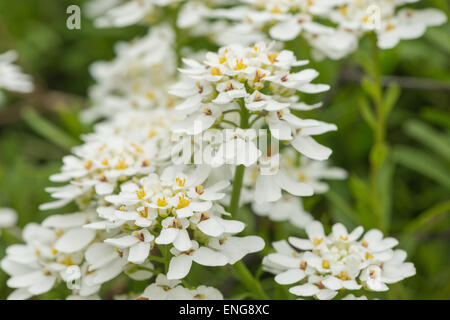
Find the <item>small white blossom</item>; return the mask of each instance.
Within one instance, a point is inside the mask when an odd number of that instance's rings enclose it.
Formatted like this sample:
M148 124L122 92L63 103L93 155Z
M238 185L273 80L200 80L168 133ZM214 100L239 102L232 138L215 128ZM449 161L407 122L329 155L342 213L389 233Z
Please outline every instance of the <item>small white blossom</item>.
M7 51L7 52L0 54L0 89L6 89L6 90L24 93L30 93L33 89L33 84L30 76L22 73L19 67L12 63L19 57L15 51Z

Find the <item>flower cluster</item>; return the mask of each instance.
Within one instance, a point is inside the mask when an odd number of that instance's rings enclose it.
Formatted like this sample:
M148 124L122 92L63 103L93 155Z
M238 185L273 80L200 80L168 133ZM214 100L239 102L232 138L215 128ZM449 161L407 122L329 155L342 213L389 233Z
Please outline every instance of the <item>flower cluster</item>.
M242 231L245 226L242 222L223 218L229 214L216 202L226 196L222 191L229 185L229 181L220 181L208 186L205 181L210 171L206 168L200 167L189 174L184 173L177 167L167 167L160 177L153 173L137 182L131 181L121 185L121 192L117 195L109 196L105 199L114 206L101 207L97 210L105 219L105 223L94 223L86 228L105 229L120 227L122 231L117 237L105 239L105 242L122 250L129 249L128 261L138 264L143 263L149 255L154 245L171 245L170 253L172 257L167 275L168 279L181 279L187 275L193 262L203 265L212 266L220 266L228 263L233 264L249 253L260 251L264 246L264 241L256 236L241 237L233 236Z
M208 52L203 63L188 59L184 59L187 68L179 70L186 78L172 87L170 93L184 99L174 109L186 113L186 118L172 125L172 132L190 135L197 135L208 129L223 129L223 123L238 127L217 145L212 143L208 146L214 149L216 156L208 163L215 165L229 164L251 166L262 156L271 156L270 149L263 152L256 147L256 130L247 130L248 128L257 129L266 124L273 139L287 142L298 151L311 159L324 160L330 156L332 150L317 143L312 137L336 129L335 125L311 119L300 119L294 112L309 110L320 107L320 104L308 105L300 101L297 92L312 94L328 91L329 85L311 83L319 74L313 69L306 69L292 73L292 68L303 66L309 62L297 60L292 52L287 50L277 51L272 44L259 43L249 47L234 45L221 48L217 53ZM312 191L308 190L300 193L312 194ZM241 117L235 117L238 112Z
M114 193L120 184L130 179L142 177L154 171L167 163L169 159L166 151L171 145L169 126L172 121L167 109L160 108L146 111L128 111L115 116L110 120L97 125L94 132L83 137L84 144L73 149L73 155L64 156L62 172L51 176L50 180L56 182L69 182L69 185L46 188L57 201L40 205L43 210L61 207L76 199L80 208L95 207L104 202L104 197Z
M363 228L359 227L348 233L347 229L340 223L333 225L330 235L325 235L322 224L316 220L306 226L307 239L289 237L289 243L284 240L272 243L277 253L267 255L263 262L266 270L276 274L275 281L280 284L286 285L301 282L288 290L293 294L304 297L313 296L319 299L332 299L338 294L338 290L357 290L363 288L374 291L385 291L389 289L386 284L395 283L413 275L416 273L413 263L405 262L406 252L400 249L392 250L399 242L393 238L384 238L380 230L373 229L364 234L361 240L357 240L363 235ZM299 252L291 248L289 244L301 251Z
M96 83L90 90L90 96L93 106L82 113L84 121L91 121L101 118L108 118L126 110L146 110L158 107L170 107L176 102L167 95L167 87L175 81L176 58L172 48L174 39L173 31L166 24L151 29L147 35L128 43L120 43L116 45L116 58L110 62L96 62L89 68Z
M218 18L231 20L235 22L224 32L219 32L217 36L221 44L227 44L236 42L247 43L258 41L266 34L273 39L283 41L294 40L300 36L307 41L314 50L316 58L328 57L332 59L340 59L357 49L359 39L367 32L375 32L378 39L378 46L383 49L393 48L400 40L420 38L428 26L437 26L445 23L447 19L444 13L436 9L425 9L419 10L401 7L407 3L417 2L419 0L402 0L398 1L384 0L313 0L241 0L242 5L228 9L216 9L212 15Z
M102 28L107 27L123 27L139 23L151 23L161 13L161 9L172 4L178 3L183 0L100 0L95 0L87 4L87 11L90 17L95 17L95 25Z
M50 216L40 224L28 224L23 231L24 244L11 245L0 265L10 276L7 285L15 289L9 299L24 299L45 293L63 281L72 292L66 299L98 299L101 286L124 273L136 281L155 280L139 295L125 293L116 298L145 300L164 299L224 299L217 289L203 285L193 288L184 280L194 263L204 266L234 265L248 254L260 251L265 247L264 239L255 235L240 236L246 225L237 219L240 206L246 206L257 215L279 222L286 221L307 231L308 239L289 238L289 243L301 251L293 250L285 240L273 243L276 252L264 257L264 269L276 274L275 281L280 284L301 283L289 289L294 295L331 299L342 289L384 291L393 283L415 274L414 265L405 262L406 252L393 249L398 242L374 229L363 235L362 226L349 233L342 224L334 224L331 234L325 235L323 227L303 206L302 197L327 192L328 184L323 180L347 178L346 171L326 163L333 150L315 141L316 136L338 129L334 124L304 117L305 113L320 107L322 103L306 103L305 94L319 94L329 90L329 85L315 83L319 74L315 69L304 67L310 62L298 59L292 51L283 49L283 43L303 36L317 54L338 60L356 49L360 38L368 31L374 31L380 48L394 47L399 40L420 37L428 26L441 24L447 19L435 9L416 11L397 7L415 0L192 0L98 0L88 3L88 11L99 27L121 27L136 24L153 26L145 36L115 46L116 59L94 63L89 70L96 83L89 90L91 107L81 113L81 120L95 123L92 133L81 136L83 144L72 149L71 154L64 157L61 171L51 176L50 181L65 184L46 189L55 200L41 205L42 210L61 208L72 202L76 202L79 212ZM33 84L12 63L16 58L14 51L0 55L0 88L29 93ZM222 48L214 52L199 52L189 46L190 37L207 37ZM13 213L1 209L0 228L10 227L15 221ZM249 288L259 281L252 279L245 284L255 297L265 296L259 288ZM235 267L244 280L252 275L242 264ZM349 294L341 299L367 299ZM177 70L178 61L183 61L185 66ZM282 42L267 42L268 37Z
M23 231L23 237L25 244L10 245L7 249L6 256L1 263L2 269L11 276L7 283L9 287L17 289L9 297L9 299L26 299L34 295L42 294L52 289L57 281L67 280L71 277L69 266L81 264L84 250L96 238L96 231L82 228L84 224L92 218L92 213L74 213L76 214L58 215L50 216L40 225L33 223L27 225Z

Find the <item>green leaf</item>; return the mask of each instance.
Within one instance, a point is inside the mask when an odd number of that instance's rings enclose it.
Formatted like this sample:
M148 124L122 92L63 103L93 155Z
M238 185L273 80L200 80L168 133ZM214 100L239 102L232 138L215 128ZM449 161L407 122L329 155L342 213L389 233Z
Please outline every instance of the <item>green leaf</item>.
M446 188L450 190L450 172L449 168L437 159L428 153L423 151L406 146L396 146L393 151L394 158L396 162L434 180L439 183Z
M31 108L27 108L23 111L22 116L26 123L35 131L39 134L55 144L69 151L69 150L80 142L73 138L64 131L50 122L44 118Z
M381 99L381 90L379 86L368 77L364 77L361 82L362 87L365 92L375 101L380 101Z
M382 105L383 116L386 117L390 112L397 102L400 95L401 91L399 87L396 83L391 83L384 93Z
M377 124L376 123L375 117L373 112L370 107L368 100L364 97L361 97L358 104L359 109L363 118L372 129L373 130L375 130Z
M440 126L445 129L450 130L450 115L447 111L439 110L435 108L431 107L427 108L422 109L420 114L423 119L436 125Z
M437 221L440 217L441 219L441 215L450 214L450 201L445 201L447 202L440 203L436 205L422 213L416 218L412 221L403 229L402 236L406 237L411 235L423 229L434 222L438 222Z
M450 139L448 135L441 134L435 130L430 126L422 122L415 120L411 120L405 123L404 129L407 134L412 137L419 141L424 145L433 150L444 158L448 161L450 161Z
M443 28L431 28L427 30L426 37L430 40L436 45L447 52L447 54L450 54L450 38L447 31Z

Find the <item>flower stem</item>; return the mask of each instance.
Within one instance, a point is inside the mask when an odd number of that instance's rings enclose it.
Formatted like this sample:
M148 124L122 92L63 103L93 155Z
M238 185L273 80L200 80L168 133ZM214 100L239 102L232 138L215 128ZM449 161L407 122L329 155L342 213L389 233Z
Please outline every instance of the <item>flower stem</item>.
M240 277L240 279L246 287L253 295L255 298L263 300L268 300L269 298L265 292L264 291L261 285L258 280L255 279L246 266L242 261L237 261L233 266L234 269L239 273Z
M233 182L233 186L230 205L229 209L232 216L236 216L239 209L239 204L240 196L243 180L245 170L245 166L244 165L240 165L236 167L235 174Z
M372 56L373 66L371 76L376 87L377 95L372 97L372 101L374 108L375 118L374 137L374 141L369 159L370 167L370 172L369 177L370 183L371 197L372 211L377 220L378 227L383 228L382 209L380 206L380 196L378 190L377 181L380 169L386 157L385 151L387 152L385 139L386 133L386 120L384 115L382 102L383 90L381 82L381 76L379 52L377 44L377 37L372 34Z
M253 276L246 266L242 261L237 261L233 266L234 270L239 274L239 279L252 294L256 298L265 300L269 299L258 280L253 277ZM233 186L229 210L232 216L235 217L239 209L239 203L245 169L245 165L240 165L236 167L233 183ZM246 130L249 126L249 114L247 110L243 101L240 101L240 127Z

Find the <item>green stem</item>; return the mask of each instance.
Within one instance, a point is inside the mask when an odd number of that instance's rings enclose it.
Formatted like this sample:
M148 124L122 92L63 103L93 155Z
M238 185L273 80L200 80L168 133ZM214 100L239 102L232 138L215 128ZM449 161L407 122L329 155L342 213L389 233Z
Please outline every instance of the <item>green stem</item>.
M240 196L243 180L245 170L245 166L244 165L240 165L236 167L235 174L233 182L233 186L230 205L229 209L232 216L236 216L238 212L239 208L239 204Z
M166 274L167 274L170 262L169 250L168 245L158 245L158 247L161 253L162 257L161 261L160 262L164 264L165 275Z
M373 213L377 220L378 226L383 230L383 222L378 189L377 184L377 180L382 162L375 154L384 150L385 146L386 127L385 124L386 119L383 113L382 98L383 94L383 90L381 82L381 75L379 54L379 50L377 44L377 38L374 33L372 36L372 54L373 68L371 74L372 77L377 89L377 93L376 97L372 97L372 102L374 107L376 123L374 130L374 143L371 150L370 163L370 177L371 199Z
M258 280L256 280L242 261L237 261L233 266L235 270L239 273L240 279L247 288L253 295L255 298L264 300L268 300L269 298L265 292L264 291Z
M255 298L262 299L264 300L269 299L258 280L253 277L253 276L246 266L242 261L237 261L233 266L234 270L239 274L239 278L248 290L253 294ZM236 216L239 209L239 202L242 186L245 169L245 165L240 165L236 167L235 174L233 182L233 187L230 204L229 210L232 216ZM249 128L249 115L248 111L245 107L244 101L242 100L238 102L240 102L241 111L240 112L240 127L244 129Z

